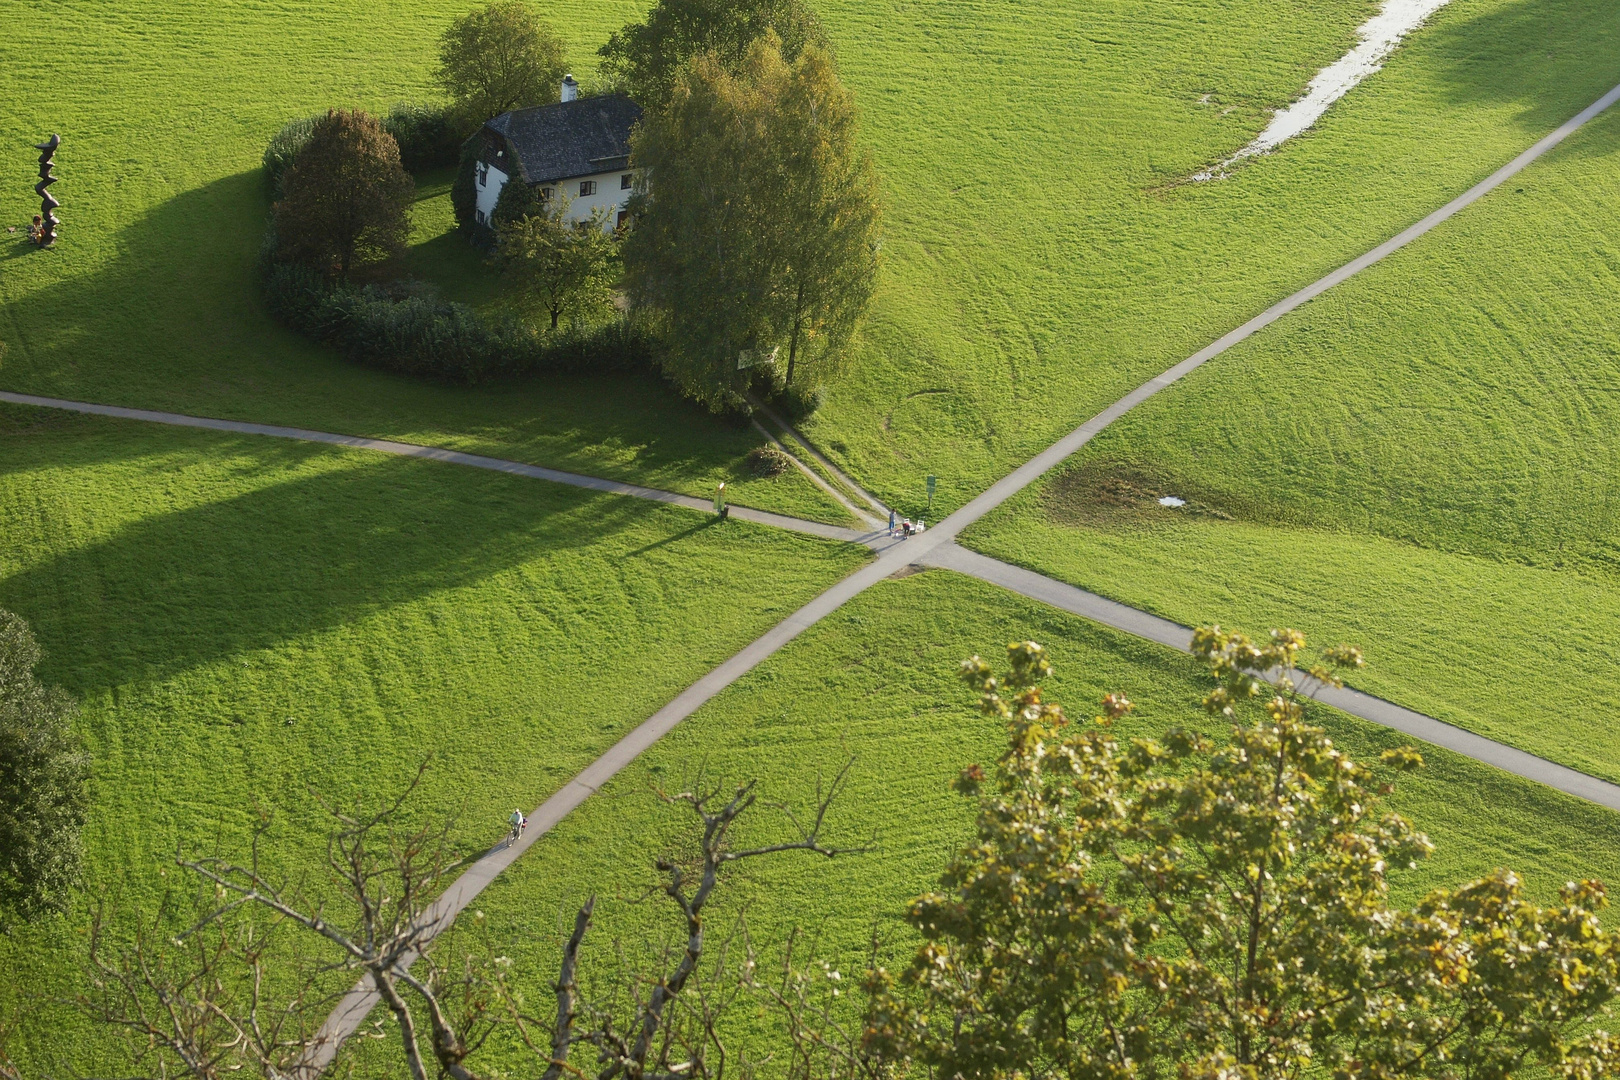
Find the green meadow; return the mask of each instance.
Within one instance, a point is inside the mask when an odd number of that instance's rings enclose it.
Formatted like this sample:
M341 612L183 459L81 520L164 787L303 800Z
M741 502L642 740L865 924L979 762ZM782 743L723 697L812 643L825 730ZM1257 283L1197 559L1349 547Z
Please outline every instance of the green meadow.
M1025 5L835 1L820 5L885 180L889 203L885 276L861 353L809 430L854 475L908 511L920 500L923 474L942 476L938 509L949 509L1118 394L1460 191L1620 80L1613 8L1592 0L1455 0L1307 136L1222 184L1183 184L1188 175L1246 144L1319 67L1341 55L1375 5L1367 0L1193 0L1151 7L1100 0ZM429 385L353 367L268 322L254 293L253 264L268 205L256 164L265 140L285 119L338 103L374 108L427 98L435 37L461 3L408 0L385 4L300 0L270 8L247 3L57 4L47 20L19 5L0 13L0 86L10 103L0 131L14 145L60 130L64 243L47 256L14 245L0 262L0 337L13 347L0 372L5 388L432 442L702 493L735 472L754 437L675 402L654 378L547 377L471 390ZM588 77L596 48L639 4L544 4ZM21 225L31 211L32 156L18 151L4 167L0 215ZM456 264L440 210L428 210L420 238L429 265Z
M1105 692L1122 691L1139 706L1121 733L1156 735L1177 724L1224 734L1198 707L1208 685L1193 660L945 571L931 571L876 586L811 630L688 720L551 832L475 903L530 1001L547 1002L561 946L578 905L592 893L600 899L585 962L599 987L617 970L611 941L623 939L633 958L675 936L671 912L642 893L657 880L652 858L690 849L690 822L658 799L659 789L683 790L701 777L713 786L757 777L763 796L806 808L818 782L855 756L849 787L829 816L829 838L852 845L876 839L870 852L827 860L797 854L740 865L708 926L724 928L743 915L765 971L779 961L781 944L795 928L854 986L876 931L882 960L892 968L905 964L915 943L900 918L909 898L933 886L950 853L970 835L973 806L949 790L955 775L970 762L989 763L1004 747L998 725L979 714L955 674L958 661L976 653L1001 662L1007 641L1035 638L1049 648L1056 668L1047 696L1066 705L1072 719L1087 720ZM1616 815L1432 748L1422 772L1399 778L1390 806L1415 820L1439 845L1435 857L1394 879L1404 901L1430 888L1457 884L1504 864L1520 872L1535 895L1549 901L1571 876L1615 877L1620 860L1606 840ZM1325 710L1317 714L1339 743L1365 762L1403 741L1395 734ZM357 1076L395 1075L398 1048L392 1037L350 1051ZM731 1054L768 1048L773 1019L739 1009ZM744 837L759 843L789 835L780 819L765 810L754 817ZM503 1045L486 1051L484 1062L521 1076L522 1050Z
M1217 620L1258 630L1284 623L1366 646L1375 667L1357 681L1406 705L1609 780L1620 779L1619 697L1611 679L1620 633L1620 323L1612 299L1620 285L1620 185L1614 179L1620 115L1610 113L1506 187L1444 227L1230 352L1126 416L1059 473L970 534L971 545L1186 623ZM1155 505L1162 494L1190 500L1177 511Z
M458 816L457 840L476 850L664 702L866 558L860 549L493 473L302 444L0 407L0 604L31 621L47 653L42 675L76 695L94 770L87 887L68 915L0 936L2 1021L21 1014L25 1063L58 1070L67 1051L112 1069L119 1055L69 1007L93 901L154 903L176 846L238 850L262 810L277 818L271 857L290 872L314 865L323 834L309 791L350 798L391 793L431 754L420 813ZM819 4L888 192L884 274L861 347L805 430L861 483L910 514L922 510L924 475L940 476L937 518L1134 386L1461 192L1620 81L1620 11L1599 0L1454 0L1308 134L1214 184L1186 178L1248 143L1378 7L1370 0L1061 0L1021 3L824 0ZM1156 398L968 538L977 547L1189 623L1297 624L1317 643L1359 642L1374 665L1357 683L1411 706L1608 778L1620 780L1612 686L1620 325L1609 313L1620 270L1610 116L1482 205ZM0 7L0 226L0 368L0 389L402 439L707 495L726 481L738 502L838 522L845 512L795 472L767 481L745 475L755 429L690 407L651 374L582 373L459 388L360 368L272 323L256 295L255 260L269 208L258 156L283 121L329 107L428 100L436 36L473 0L70 1ZM897 915L965 835L971 813L947 788L962 765L994 756L999 741L955 682L956 661L1031 636L1050 646L1060 670L1051 690L1079 716L1109 689L1142 703L1128 730L1151 733L1193 717L1204 685L1191 661L970 580L933 570L875 587L711 703L564 822L481 900L491 932L537 997L552 976L560 923L589 891L604 895L597 940L658 938L665 914L631 898L685 826L652 792L696 777L760 778L768 796L799 801L850 752L859 758L835 824L844 836L879 836L875 852L822 864L787 859L750 868L727 897L767 946L801 924L827 956L852 965L875 925L892 957L908 948ZM1436 836L1441 853L1400 885L1406 895L1509 864L1544 898L1571 876L1617 877L1611 814L1440 751L1391 800ZM420 177L410 269L466 303L500 304L500 284L452 231L446 173ZM589 86L597 46L646 0L540 2ZM59 131L63 240L51 253L27 249L35 141ZM1336 738L1367 760L1399 740L1389 732L1324 712ZM394 1075L385 1042L351 1050L356 1075Z
M93 767L93 809L86 830L87 884L70 915L0 934L0 972L33 972L33 980L0 979L0 1022L24 1004L75 990L81 930L97 897L151 905L175 848L238 850L261 811L285 825L273 857L284 867L301 868L323 848L324 830L310 792L348 800L393 794L426 756L434 763L418 803L421 813L460 817L459 841L476 850L499 838L512 805L534 806L687 685L861 562L862 550L635 500L463 468L357 452L4 407L0 419L0 605L29 619L47 656L39 674L74 694ZM61 1026L76 1039L88 1037L59 1011L28 1011L31 1038Z

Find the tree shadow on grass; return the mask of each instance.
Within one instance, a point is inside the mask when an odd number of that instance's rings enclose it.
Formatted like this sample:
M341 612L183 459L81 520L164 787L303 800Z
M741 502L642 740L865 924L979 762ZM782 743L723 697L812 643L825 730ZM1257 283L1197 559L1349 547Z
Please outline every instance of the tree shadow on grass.
M76 693L165 677L245 650L264 649L310 633L354 622L442 591L467 588L518 565L555 557L559 575L579 566L567 552L597 545L607 561L644 539L675 531L685 522L667 509L634 500L426 462L382 458L281 482L200 506L143 518L102 541L76 547L0 581L0 604L32 621L48 657L42 675ZM271 453L271 468L296 455L297 447ZM549 587L567 592L571 576ZM660 573L654 565L635 572Z
M680 398L651 372L543 374L473 388L364 368L272 322L261 300L256 266L269 208L260 172L248 171L214 181L153 206L108 238L93 235L87 226L68 235L48 266L8 279L8 295L22 335L0 366L2 388L128 406L392 437L468 436L490 441L484 448L550 466L600 473L612 462L618 474L647 481L733 468L756 442L749 433ZM450 237L430 261L450 267L471 266ZM87 178L81 200L106 197Z
M1513 0L1470 15L1462 2L1436 15L1414 43L1434 59L1452 99L1460 103L1509 102L1520 105L1518 120L1525 128L1539 136L1558 126L1620 82L1620 7L1607 0Z

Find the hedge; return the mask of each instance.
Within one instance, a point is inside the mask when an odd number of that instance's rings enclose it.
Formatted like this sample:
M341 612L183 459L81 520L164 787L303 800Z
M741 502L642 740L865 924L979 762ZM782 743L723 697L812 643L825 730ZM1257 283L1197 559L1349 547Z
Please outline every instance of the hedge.
M402 167L413 175L430 169L457 165L461 157L463 140L460 133L460 122L451 109L444 106L402 103L395 106L382 121L383 128L394 137L398 145ZM306 145L322 115L288 121L272 138L262 157L263 170L271 190L279 196L281 177L299 151Z
M402 104L395 106L382 123L385 130L394 136L399 147L401 162L406 171L415 174L431 169L458 165L463 140L462 122L448 106Z
M317 272L293 263L270 263L265 276L265 299L272 315L285 325L330 344L356 362L405 373L470 383L540 371L601 371L651 367L651 353L647 342L623 318L594 329L541 333L514 316L488 316L468 306L405 290L328 284Z

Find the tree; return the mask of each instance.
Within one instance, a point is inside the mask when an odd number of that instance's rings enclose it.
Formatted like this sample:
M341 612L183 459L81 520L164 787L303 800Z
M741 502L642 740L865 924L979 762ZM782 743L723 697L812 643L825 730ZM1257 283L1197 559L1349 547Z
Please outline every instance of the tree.
M42 654L24 619L0 609L0 909L27 918L64 906L67 891L78 881L81 865L80 831L85 818L88 761L72 728L75 706L63 691L40 684L32 673Z
M557 102L565 69L566 46L548 24L537 18L523 0L501 0L456 19L441 37L437 81L450 95L472 129L510 109Z
M496 263L514 284L519 296L547 312L554 331L565 313L577 321L611 313L618 263L618 243L607 229L606 210L599 209L590 219L576 224L565 219L568 204L565 196L558 196L537 212L500 226Z
M631 23L615 32L601 49L603 75L648 110L666 105L687 66L702 55L712 55L726 71L742 71L747 66L748 52L760 38L773 33L782 45L782 54L791 64L810 44L825 50L829 43L814 10L800 0L659 0L642 23Z
M659 0L642 22L629 24L613 34L601 49L603 75L649 111L666 105L677 83L692 60L707 53L713 55L724 70L743 71L753 42L774 32L789 63L810 45L827 48L826 37L812 9L800 0Z
M1031 642L1009 646L1010 672L998 678L978 656L962 665L983 711L1007 724L1008 748L991 776L975 765L962 773L958 789L979 800L976 840L950 863L938 891L916 899L908 918L925 940L902 978L874 972L867 1047L893 1061L909 1059L942 1076L1102 1078L1157 1077L1507 1077L1533 1067L1569 1077L1609 1076L1620 1063L1620 1043L1592 1025L1620 983L1615 941L1597 922L1605 891L1595 881L1566 885L1552 909L1528 902L1518 879L1506 870L1400 909L1388 900L1388 875L1429 854L1430 842L1399 816L1378 810L1373 771L1356 764L1304 719L1308 686L1338 682L1338 672L1361 665L1356 650L1331 649L1307 676L1296 667L1304 638L1288 630L1262 645L1216 628L1199 631L1193 646L1219 680L1205 707L1228 718L1264 687L1255 672L1275 672L1259 721L1235 728L1225 747L1178 728L1161 739L1121 739L1114 725L1132 706L1111 694L1095 724L1073 727L1037 685L1051 672L1043 649ZM1414 768L1422 761L1410 748L1385 753L1385 768Z
M738 403L762 359L782 352L795 379L807 357L815 362L804 370L823 378L845 351L870 297L876 274L879 214L876 176L870 159L855 146L855 111L826 51L811 45L790 66L772 34L752 46L743 69L733 76L712 53L700 57L682 74L668 106L647 116L633 140L633 162L647 169L656 194L631 200L637 223L625 243L626 282L630 298L666 336L665 368L694 397L718 411Z
M275 205L276 250L280 257L313 266L324 274L346 280L355 265L394 257L402 250L409 235L409 212L416 192L412 180L401 166L397 143L374 117L360 111L333 110L317 122L309 138L282 176L282 198Z
M811 385L825 382L846 352L875 289L878 262L880 207L878 179L870 155L856 147L857 119L852 95L841 84L829 53L810 47L796 63L773 116L771 157L779 166L769 211L779 249L772 295L774 326L779 337L785 333L787 348L785 383L794 386L802 364L809 366L813 377L803 381Z
M502 1026L536 1054L546 1080L584 1073L568 1060L594 1061L598 1080L720 1080L706 1062L728 1060L718 1016L755 984L745 932L717 935L704 924L729 868L745 860L802 852L828 858L859 849L829 847L822 838L827 811L843 787L851 762L818 795L813 814L803 822L781 806L791 832L779 842L740 847L732 840L738 821L758 805L753 783L725 791L698 785L663 798L692 815L698 825L694 857L658 859L659 888L678 916L679 944L631 975L626 994L595 1001L580 988L580 953L596 909L594 896L579 909L559 967L553 1015L533 1016L508 982L510 963L489 946L439 948L446 921L432 906L463 862L452 850L450 824L412 826L402 820L422 771L399 797L374 812L325 806L333 821L326 856L328 891L301 879L289 884L271 878L259 856L270 822L261 822L246 865L217 856L177 860L202 886L187 919L168 912L138 922L132 945L114 946L99 917L91 941L91 991L80 999L93 1019L128 1032L135 1056L151 1065L150 1075L184 1075L210 1080L248 1074L276 1080L309 1074L304 1064L321 1044L320 1021L336 1001L315 992L334 970L358 972L378 993L391 1016L410 1080L479 1080L468 1059ZM318 945L302 977L285 970L292 943L268 944L275 933ZM813 995L775 987L759 996L768 1003L780 996L796 1017L819 1016ZM849 1057L856 1051L853 1037L816 1043ZM472 936L482 936L482 915L475 912ZM267 986L298 988L278 997Z

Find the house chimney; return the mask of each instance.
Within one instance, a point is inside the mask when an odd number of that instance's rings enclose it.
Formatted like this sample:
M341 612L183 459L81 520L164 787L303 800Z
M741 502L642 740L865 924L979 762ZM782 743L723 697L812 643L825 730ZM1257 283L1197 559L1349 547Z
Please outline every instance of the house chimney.
M560 98L561 102L568 102L576 100L579 95L579 85L572 74L565 74L562 79Z

